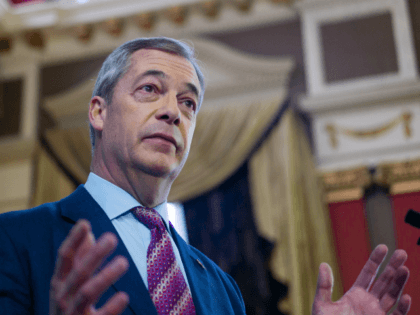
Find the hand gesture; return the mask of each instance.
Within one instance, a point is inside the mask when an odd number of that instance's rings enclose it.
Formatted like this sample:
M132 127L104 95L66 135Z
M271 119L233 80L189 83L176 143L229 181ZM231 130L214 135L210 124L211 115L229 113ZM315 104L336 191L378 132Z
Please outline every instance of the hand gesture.
M399 297L409 276L409 270L404 264L407 258L406 252L402 250L395 251L383 272L373 284L373 281L380 266L386 255L388 250L385 245L380 245L375 248L351 289L337 302L331 302L331 296L333 281L332 272L328 264L323 263L320 267L315 298L312 310L312 315L331 315L335 314L346 315L362 315L366 314L373 315L384 315L388 313L394 305L398 305L391 315L402 315L407 314L411 301L410 295L403 295L400 300Z
M96 243L92 233L90 225L86 220L80 220L73 228L58 250L58 256L50 288L50 315L79 315L83 314L96 315L114 315L121 314L128 304L128 294L121 292L115 294L101 309L95 310L94 305L101 295L128 270L128 261L123 257L117 257L98 273L95 272L107 256L113 252L117 245L117 237L111 233L106 233L99 238Z

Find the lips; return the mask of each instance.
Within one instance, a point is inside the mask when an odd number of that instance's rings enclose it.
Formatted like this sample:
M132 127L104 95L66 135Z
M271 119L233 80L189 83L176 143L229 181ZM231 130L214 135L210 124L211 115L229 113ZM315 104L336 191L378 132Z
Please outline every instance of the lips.
M159 138L163 139L174 144L175 147L178 147L176 139L172 136L168 134L162 133L156 133L145 137L144 139L148 139Z

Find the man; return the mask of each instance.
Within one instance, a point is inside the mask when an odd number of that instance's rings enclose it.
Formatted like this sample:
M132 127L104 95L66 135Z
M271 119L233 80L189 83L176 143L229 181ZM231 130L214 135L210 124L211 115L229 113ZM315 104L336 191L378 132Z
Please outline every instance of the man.
M0 217L0 310L5 314L175 314L245 314L244 302L234 281L201 253L184 242L167 220L166 201L171 185L186 161L204 91L203 77L194 59L192 50L181 42L164 38L134 40L119 47L105 61L99 74L89 108L93 152L91 172L86 183L65 199L29 210L5 214ZM383 244L375 249L352 289L339 302L331 303L332 275L327 264L321 264L312 314L385 314L396 304L394 315L407 314L411 299L407 294L398 300L408 276L408 269L403 265L408 255L403 251L396 251L382 274L372 286L372 280L387 251Z

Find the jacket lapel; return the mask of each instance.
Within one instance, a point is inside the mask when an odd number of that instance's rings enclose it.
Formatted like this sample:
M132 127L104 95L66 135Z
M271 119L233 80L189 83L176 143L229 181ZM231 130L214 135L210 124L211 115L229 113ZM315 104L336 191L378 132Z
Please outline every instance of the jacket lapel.
M129 269L126 274L121 277L112 287L116 291L122 291L127 293L130 297L129 307L133 313L138 315L147 314L157 314L152 301L149 296L149 293L131 257L113 225L105 213L81 184L74 193L60 202L62 211L62 216L76 222L81 219L85 219L89 221L92 227L92 232L97 240L104 232L110 232L116 235L119 242L116 249L106 260L102 266L106 264L117 256L123 256L127 258L129 263ZM113 295L112 289L109 290Z
M203 315L207 314L211 314L212 307L211 303L212 299L211 290L209 290L211 283L207 271L197 255L191 250L189 246L170 224L171 233L180 253L181 257L191 290L192 295L197 314Z

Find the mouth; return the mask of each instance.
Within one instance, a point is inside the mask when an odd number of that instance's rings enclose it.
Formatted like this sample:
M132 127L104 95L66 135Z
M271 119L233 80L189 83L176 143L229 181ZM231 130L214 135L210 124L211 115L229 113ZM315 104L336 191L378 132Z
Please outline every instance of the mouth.
M173 144L177 149L178 147L177 142L174 137L168 134L162 133L157 133L150 135L144 138L145 139L162 139Z

